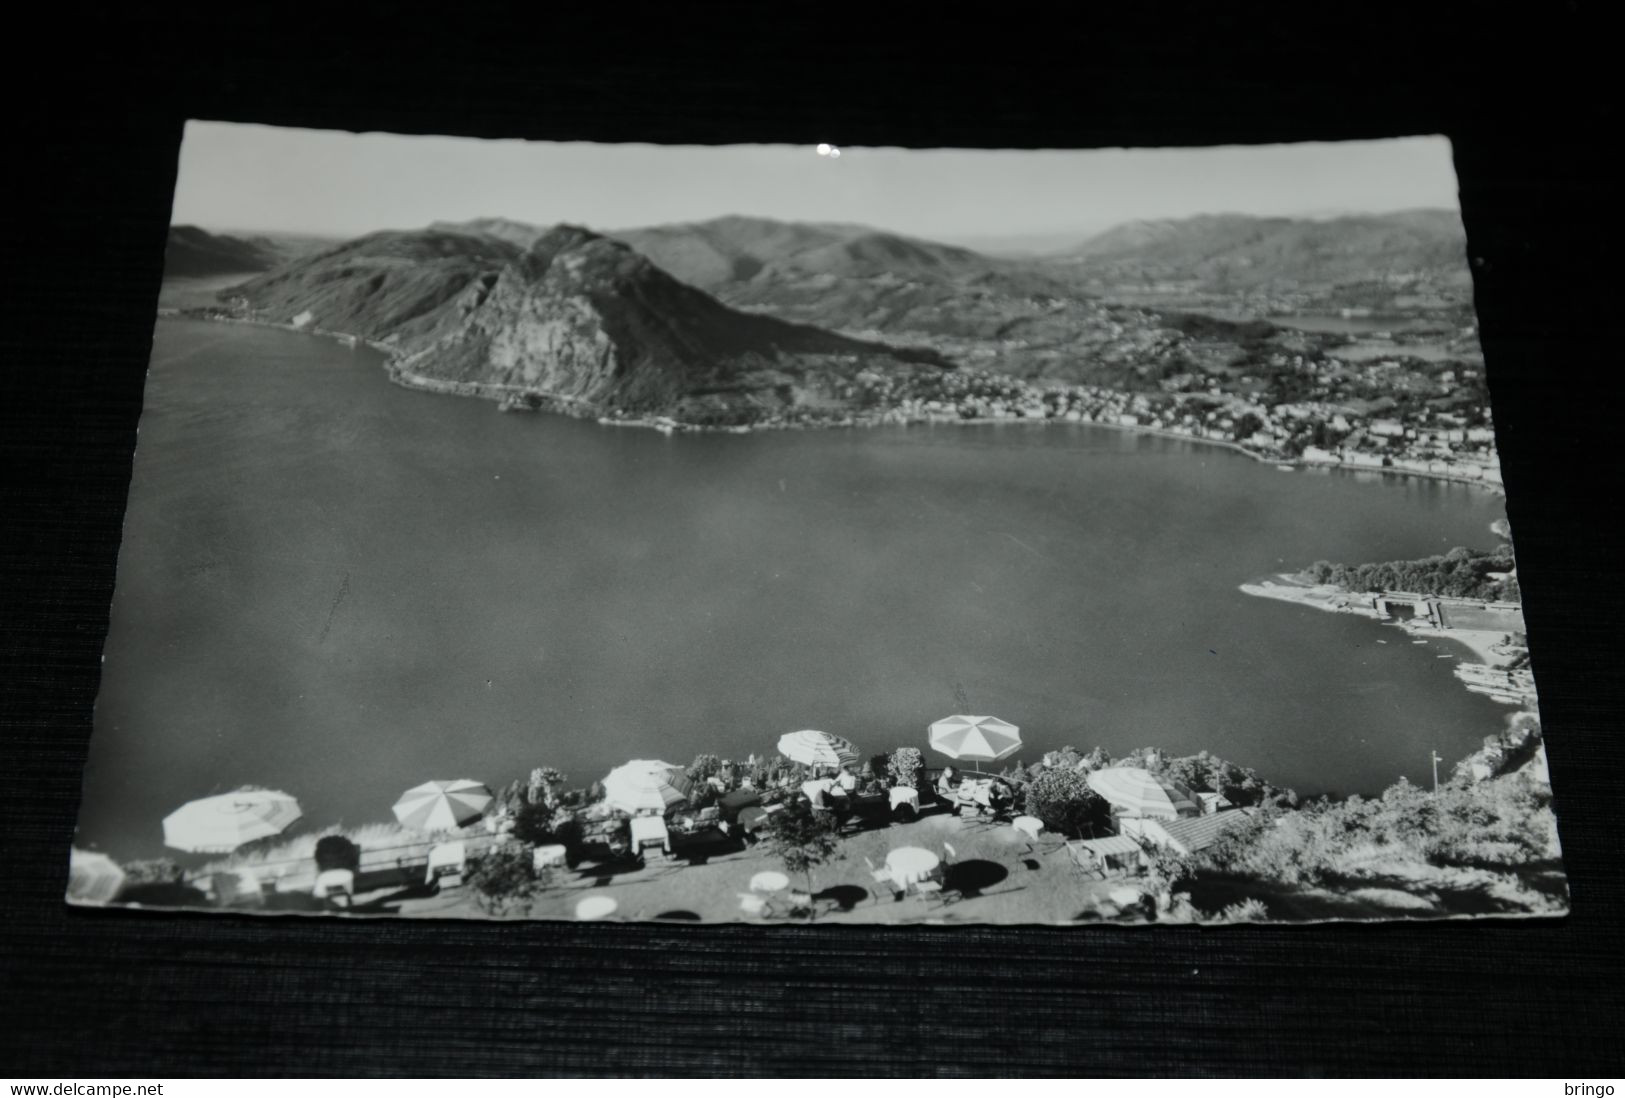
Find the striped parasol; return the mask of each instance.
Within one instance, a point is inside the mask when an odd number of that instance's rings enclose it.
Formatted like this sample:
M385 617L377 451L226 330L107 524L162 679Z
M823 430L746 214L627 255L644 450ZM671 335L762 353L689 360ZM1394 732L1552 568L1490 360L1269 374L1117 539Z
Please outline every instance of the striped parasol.
M405 791L394 805L392 811L399 822L405 827L428 832L452 830L466 826L483 816L494 800L491 790L483 784L467 779L429 781Z
M932 749L957 761L981 763L997 762L1020 751L1022 744L1018 727L993 716L974 716L954 715L935 722L929 727L929 742Z
M859 760L858 750L850 741L830 733L814 730L801 730L780 736L777 747L779 753L796 762L809 765L831 767L856 766Z
M630 813L649 810L662 812L686 800L691 789L691 784L683 768L659 760L632 760L611 771L603 780L606 804Z
M125 883L126 873L112 858L104 854L72 848L70 852L70 869L67 898L72 903L104 905L113 900Z
M1159 777L1144 769L1135 767L1109 767L1090 772L1086 779L1090 787L1123 815L1168 819L1199 814L1200 809L1178 785Z
M297 800L287 793L271 790L241 789L235 792L194 800L180 807L163 820L164 841L166 846L190 852L227 853L246 843L281 833L302 816Z

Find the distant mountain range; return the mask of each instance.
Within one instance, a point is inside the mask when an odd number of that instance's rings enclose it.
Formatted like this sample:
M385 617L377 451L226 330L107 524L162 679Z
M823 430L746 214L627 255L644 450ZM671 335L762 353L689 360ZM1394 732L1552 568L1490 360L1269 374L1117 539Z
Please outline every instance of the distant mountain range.
M1277 335L1274 326L1111 303L1100 296L1114 288L1167 280L1231 289L1366 282L1393 274L1468 280L1460 221L1451 211L1314 221L1220 216L1124 224L1052 258L1003 258L854 225L794 223L744 217L598 233L568 225L541 227L498 217L433 225L421 231L376 233L279 263L266 242L214 236L179 227L171 235L172 262L189 271L255 262L264 273L229 292L260 316L352 333L398 347L397 366L421 383L465 391L540 394L600 411L673 414L698 422L746 422L783 409L831 401L859 371L889 374L973 364L1016 377L1145 389L1189 370L1225 370Z
M167 278L202 277L267 270L281 260L280 256L268 241L244 239L226 235L212 234L195 226L170 227L166 244L164 273Z
M593 411L675 415L686 422L750 422L797 403L830 400L840 385L865 368L889 373L942 369L948 364L933 351L886 346L729 308L702 291L679 281L624 244L580 228L561 224L520 245L529 235L437 230L376 233L292 263L232 290L259 314L288 319L306 314L313 325L384 341L401 349L398 369L415 382L568 401Z
M245 236L209 232L196 226L178 225L169 229L166 245L164 274L166 278L201 278L264 271L336 242L324 238L293 234L261 234Z
M1322 286L1378 280L1389 276L1418 274L1460 284L1470 282L1464 229L1457 213L1445 210L1420 210L1380 215L1344 216L1320 220L1211 215L1175 220L1140 221L1119 225L1050 260L1052 265L1107 284L1140 281L1191 281L1211 287Z
M1110 355L1098 354L1100 342L1125 336L1137 346L1156 339L1164 324L1149 314L1102 305L1048 268L1030 263L993 258L962 248L885 233L863 226L779 222L764 218L726 217L710 221L617 231L612 238L642 255L672 277L740 311L830 330L866 341L904 346L931 345L957 360L997 358L998 370L1015 375L1070 380L1108 379L1114 364ZM438 223L430 231L474 238L489 245L522 246L549 230L490 217L460 224Z

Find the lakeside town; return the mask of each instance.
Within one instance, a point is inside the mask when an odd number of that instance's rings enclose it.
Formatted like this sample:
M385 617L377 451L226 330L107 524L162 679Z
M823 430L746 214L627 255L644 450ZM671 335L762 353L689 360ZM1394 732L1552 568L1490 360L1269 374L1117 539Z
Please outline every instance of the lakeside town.
M1284 464L1345 468L1475 483L1497 491L1502 486L1491 407L1474 351L1461 351L1463 360L1437 360L1428 345L1409 344L1383 331L1341 353L1304 341L1296 351L1273 350L1259 357L1251 372L1170 367L1170 359L1188 367L1189 353L1178 341L1124 344L1108 348L1129 371L1166 375L1153 390L1033 381L974 366L934 375L891 376L862 371L837 393L844 406L795 408L769 415L743 429L796 426L1021 421L1055 421L1134 429L1228 445L1262 460ZM694 429L668 417L644 418L612 411L603 421L649 423L670 430ZM1466 328L1457 337L1471 343L1474 329Z

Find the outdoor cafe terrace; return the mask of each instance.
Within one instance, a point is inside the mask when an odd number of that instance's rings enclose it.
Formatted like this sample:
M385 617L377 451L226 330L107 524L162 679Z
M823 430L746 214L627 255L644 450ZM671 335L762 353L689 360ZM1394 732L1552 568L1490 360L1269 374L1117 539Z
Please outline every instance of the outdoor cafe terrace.
M1011 784L991 774L919 770L915 751L911 781L857 767L858 752L847 740L805 730L780 738L781 757L765 772L723 763L713 774L692 774L664 762L633 759L601 782L602 798L564 811L551 791L540 802L570 821L568 842L523 843L515 834L515 816L537 789L499 806L488 788L471 781L429 782L406 792L394 808L400 827L375 826L349 838L307 835L276 848L238 842L239 834L277 834L299 815L296 801L277 791L242 791L186 804L164 822L170 844L213 842L230 856L189 874L181 885L206 906L281 912L338 911L358 915L732 921L817 920L851 922L945 921L1051 923L1151 916L1157 899L1139 884L1156 831L1076 840L1046 832L1040 819L1020 813ZM1137 768L1107 768L1088 779L1110 803L1135 815L1163 810L1182 816L1201 812L1186 794ZM810 874L788 874L774 835L782 815L812 815L839 839ZM944 752L1008 756L1020 745L1017 729L994 718L948 718L931 729L953 737ZM518 858L528 879L522 903L494 903L486 883L469 884L486 859ZM330 844L339 844L349 859L335 870ZM256 806L276 819L254 832ZM223 839L209 830L237 829Z

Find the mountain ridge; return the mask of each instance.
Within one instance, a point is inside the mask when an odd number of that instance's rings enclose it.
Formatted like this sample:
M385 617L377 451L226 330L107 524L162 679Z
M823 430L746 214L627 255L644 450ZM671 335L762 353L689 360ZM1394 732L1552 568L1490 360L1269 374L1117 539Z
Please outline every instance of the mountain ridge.
M864 368L894 373L950 368L952 364L934 352L881 345L770 317L740 312L681 282L626 245L578 226L559 224L524 247L490 236L439 230L375 233L307 258L232 290L257 313L363 336L395 347L397 376L458 391L539 401L558 400L603 413L675 414L689 422L750 422L798 405L820 403Z
M164 262L164 277L169 278L194 278L263 271L275 266L282 259L269 241L208 232L196 225L171 225L167 233Z
M1390 276L1423 274L1458 282L1468 279L1465 230L1455 210L1417 209L1381 214L1353 214L1317 219L1208 213L1188 218L1132 221L1117 225L1050 260L1052 265L1105 282L1151 278L1255 286L1275 284L1322 285L1363 281Z

